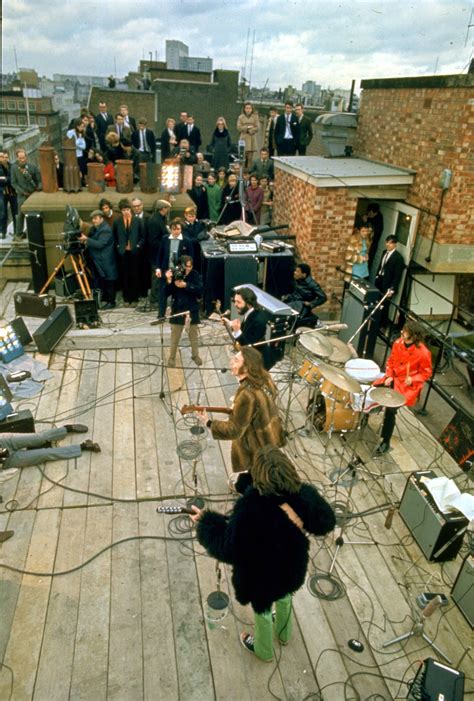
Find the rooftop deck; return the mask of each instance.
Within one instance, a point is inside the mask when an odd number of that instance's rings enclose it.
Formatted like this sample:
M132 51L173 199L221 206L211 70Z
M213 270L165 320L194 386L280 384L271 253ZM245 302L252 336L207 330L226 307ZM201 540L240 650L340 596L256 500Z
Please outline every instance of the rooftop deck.
M218 626L205 621L206 598L216 587L215 561L206 556L188 528L188 520L155 513L159 503L176 504L193 494L192 462L177 455L198 445L197 488L213 509L228 510L233 502L226 485L230 469L230 444L192 435L178 408L186 402L227 405L237 386L230 374L220 370L228 366L229 348L222 328L206 321L201 328L203 368L193 367L188 346L181 351L182 368L165 369L162 400L160 329L146 325L152 317L121 309L103 315L105 323L99 331L71 331L50 356L39 356L54 374L38 398L15 405L33 410L37 431L73 420L89 425L88 436L101 444L101 454L84 454L77 460L24 469L1 483L0 529L13 529L15 535L2 545L0 575L0 661L0 699L41 701L162 699L186 701L287 699L291 701L406 698L406 682L414 677L419 659L436 655L419 637L383 650L383 642L410 629L416 608L414 599L423 590L449 593L467 547L451 563L428 563L396 512L390 531L384 527L388 506L399 501L410 471L432 467L440 474L457 475L458 486L467 488L467 478L410 411L401 410L391 452L381 460L371 459L381 415L372 415L363 442L352 443L358 436L301 435L296 430L287 448L304 479L314 482L332 503L346 504L349 482L345 479L333 486L330 474L347 463L353 448L366 464L358 472L348 509L354 514L343 537L366 544L345 544L338 553L335 570L344 595L334 600L318 598L312 591L312 574L328 572L335 549L334 536L312 540L308 583L294 596L295 636L288 647L276 646L276 663L264 665L241 648L237 635L252 624L252 611L237 604L232 596L229 566L222 565L222 587L232 597L229 613ZM427 633L456 664L472 639L472 630L451 599L448 607L435 612L425 625ZM303 425L308 387L299 381L293 386L289 430ZM289 362L287 358L274 369L283 412L286 408ZM2 292L0 315L12 319L11 284ZM353 637L365 643L362 654L351 651L346 642ZM459 668L472 676L472 655L468 654ZM164 362L170 331L164 327ZM332 584L321 581L320 589L330 594ZM466 681L466 689L474 694L474 680Z

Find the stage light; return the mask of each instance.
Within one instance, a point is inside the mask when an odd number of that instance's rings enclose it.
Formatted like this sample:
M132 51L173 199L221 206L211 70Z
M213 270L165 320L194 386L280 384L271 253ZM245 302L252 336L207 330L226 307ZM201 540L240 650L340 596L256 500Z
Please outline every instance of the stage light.
M180 166L178 162L174 161L166 161L162 164L161 173L161 180L160 191L170 193L180 193Z

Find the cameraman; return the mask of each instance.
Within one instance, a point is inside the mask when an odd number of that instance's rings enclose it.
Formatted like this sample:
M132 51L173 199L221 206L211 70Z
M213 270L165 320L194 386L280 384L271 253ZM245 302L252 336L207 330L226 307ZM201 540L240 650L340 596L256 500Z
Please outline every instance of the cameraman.
M192 359L198 366L202 366L202 360L199 355L198 344L198 331L197 326L200 322L199 311L199 305L203 290L202 279L198 272L193 269L193 260L191 256L184 255L179 258L178 265L172 270L167 270L165 275L167 284L165 290L167 296L172 295L172 315L189 311L190 320L188 331L192 354ZM185 315L170 319L171 329L171 343L168 367L175 367L177 347L188 315Z
M181 165L195 165L197 162L197 158L193 149L190 145L188 139L182 139L177 147L171 152L171 157L179 161Z
M27 152L23 149L16 150L16 162L12 165L11 172L11 185L16 192L17 196L18 211L16 233L16 238L23 238L23 224L24 220L21 211L22 205L31 194L36 191L42 190L42 183L40 171L36 166L27 162Z
M117 268L114 237L112 230L108 223L104 219L104 213L100 210L94 210L91 214L92 227L88 228L87 235L83 232L78 240L85 244L91 260L93 264L93 286L99 288L102 292L102 299L104 303L101 309L112 309L116 307L115 290L116 281L118 276L117 272Z

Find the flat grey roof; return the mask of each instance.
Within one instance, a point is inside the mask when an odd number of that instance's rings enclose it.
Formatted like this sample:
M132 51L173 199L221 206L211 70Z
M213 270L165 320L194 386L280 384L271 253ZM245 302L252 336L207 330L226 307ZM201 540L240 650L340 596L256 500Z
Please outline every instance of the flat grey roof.
M355 187L363 185L407 185L413 182L415 171L361 158L326 158L319 156L293 156L289 157L274 157L276 167L320 187Z

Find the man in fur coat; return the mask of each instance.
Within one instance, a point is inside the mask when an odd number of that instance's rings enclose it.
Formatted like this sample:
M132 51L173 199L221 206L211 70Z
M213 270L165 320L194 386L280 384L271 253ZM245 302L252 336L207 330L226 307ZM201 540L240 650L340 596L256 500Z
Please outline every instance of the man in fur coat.
M232 565L232 581L237 601L243 605L250 603L255 613L255 635L243 632L240 637L241 644L261 660L270 662L273 658L273 634L283 646L290 641L292 626L292 595L304 584L309 556L309 540L306 534L324 535L335 528L335 516L330 506L312 485L302 483L294 467L285 454L275 447L267 446L257 451L251 470L252 482L238 500L230 514L223 515L214 511L202 511L194 506L195 515L190 517L197 525L197 539L212 557ZM275 604L276 615L273 623L271 604ZM242 490L242 476L237 482L237 489Z
M232 470L236 472L248 470L258 449L266 445L281 447L284 443L282 424L274 401L277 391L269 373L264 370L262 356L256 349L245 346L231 359L231 372L239 381L239 387L235 395L232 410L228 420L210 420L206 412L200 412L199 419L211 429L212 437L219 440L232 440L231 453Z

